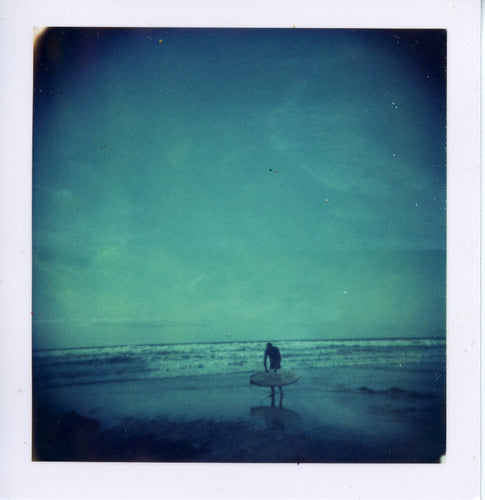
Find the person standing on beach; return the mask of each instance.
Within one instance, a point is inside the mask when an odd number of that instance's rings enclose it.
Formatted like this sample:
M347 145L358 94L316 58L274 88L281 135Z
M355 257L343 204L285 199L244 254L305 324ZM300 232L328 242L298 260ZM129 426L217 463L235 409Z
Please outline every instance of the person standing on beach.
M274 347L271 343L267 343L266 348L264 355L264 363L265 371L268 372L267 364L267 360L268 356L270 360L270 370L274 370L276 372L281 366L281 355L279 350L275 345Z

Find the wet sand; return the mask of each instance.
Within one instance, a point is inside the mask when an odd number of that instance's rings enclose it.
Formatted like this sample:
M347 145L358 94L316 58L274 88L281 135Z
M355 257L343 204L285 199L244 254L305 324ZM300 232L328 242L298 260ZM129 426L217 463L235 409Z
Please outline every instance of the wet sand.
M357 370L351 374L328 369L302 372L302 380L284 388L282 396L277 388L273 399L269 388L250 386L248 372L221 376L184 377L36 389L33 417L34 437L34 460L88 461L282 463L436 463L445 452L445 410L444 383L433 374L389 373Z

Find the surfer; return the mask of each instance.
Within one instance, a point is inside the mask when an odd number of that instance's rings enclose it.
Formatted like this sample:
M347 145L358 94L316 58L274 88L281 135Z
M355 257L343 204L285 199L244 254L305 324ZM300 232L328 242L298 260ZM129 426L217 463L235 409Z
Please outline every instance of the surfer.
M281 366L281 355L279 350L275 345L274 347L271 343L267 343L266 348L264 355L264 363L265 371L268 372L267 364L267 360L268 356L270 360L270 370L274 370L276 372Z
M276 374L276 372L281 366L281 355L279 350L275 345L274 347L271 343L267 343L264 356L264 361L265 371L268 372L267 364L267 360L268 356L270 360L270 370L274 370ZM273 403L274 401L275 391L275 387L271 385L271 396ZM279 386L280 395L283 396L282 386Z

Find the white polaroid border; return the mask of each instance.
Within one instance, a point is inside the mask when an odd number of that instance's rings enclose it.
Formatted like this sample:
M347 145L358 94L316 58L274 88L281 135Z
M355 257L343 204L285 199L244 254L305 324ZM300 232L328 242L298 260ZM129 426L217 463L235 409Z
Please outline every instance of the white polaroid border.
M82 0L77 1L55 0L3 0L0 4L0 146L0 497L19 498L278 498L433 499L478 498L480 483L480 164L480 2L476 0L271 0L170 0ZM448 359L447 453L445 463L424 465L266 465L59 463L31 462L31 183L32 63L34 26L224 27L409 28L443 28L448 30L448 138L447 148L448 212L447 333Z

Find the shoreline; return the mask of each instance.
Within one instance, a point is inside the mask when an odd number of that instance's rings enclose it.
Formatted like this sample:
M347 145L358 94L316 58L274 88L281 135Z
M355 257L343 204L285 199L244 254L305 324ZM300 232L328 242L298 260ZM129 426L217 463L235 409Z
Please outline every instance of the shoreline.
M393 373L377 378L374 370L354 369L350 376L357 382L350 386L343 384L344 374L335 369L302 371L302 380L284 388L283 396L270 397L270 389L249 385L249 373L240 373L217 376L189 377L145 381L134 383L124 382L38 389L34 406L34 459L44 461L116 461L270 463L437 463L445 452L445 394L440 390L433 391L422 372L401 380Z

